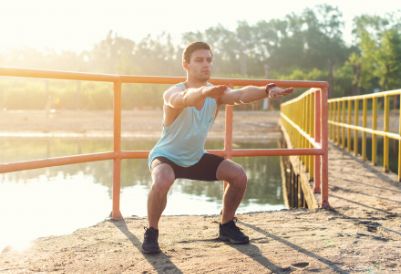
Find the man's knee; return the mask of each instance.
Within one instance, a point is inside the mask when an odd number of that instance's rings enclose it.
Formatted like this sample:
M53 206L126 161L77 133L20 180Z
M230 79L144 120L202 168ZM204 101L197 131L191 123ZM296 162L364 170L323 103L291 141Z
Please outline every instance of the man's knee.
M241 188L246 188L248 180L245 170L241 167L240 167L234 176L233 181L233 183L236 187Z
M216 174L218 179L227 181L229 184L235 187L242 188L246 188L247 182L248 181L246 173L242 166L230 160L224 160L219 166Z
M162 164L162 165L155 167L153 171L152 172L152 179L153 183L152 186L152 190L163 194L168 192L172 184L174 183L175 177L174 173L171 167L165 164Z

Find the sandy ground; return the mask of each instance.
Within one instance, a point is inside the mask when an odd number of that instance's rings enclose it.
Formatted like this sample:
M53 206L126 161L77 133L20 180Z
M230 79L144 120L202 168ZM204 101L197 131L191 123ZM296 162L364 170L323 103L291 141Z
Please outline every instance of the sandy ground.
M16 251L11 248L4 249L0 254L0 273L145 273L401 273L401 183L397 182L393 174L383 174L380 168L373 167L357 158L330 145L329 165L331 210L319 209L311 212L303 209L253 213L239 215L239 225L251 238L250 244L242 246L229 245L216 240L218 223L218 216L163 216L160 228L160 244L163 251L160 255L143 255L140 250L146 219L127 216L121 221L106 220L94 226L80 229L69 235L41 238L35 241L30 249L23 251Z

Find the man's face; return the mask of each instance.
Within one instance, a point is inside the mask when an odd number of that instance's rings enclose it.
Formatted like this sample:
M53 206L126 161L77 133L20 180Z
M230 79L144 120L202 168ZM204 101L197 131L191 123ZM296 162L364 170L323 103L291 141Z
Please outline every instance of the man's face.
M193 52L191 56L190 61L189 63L184 62L184 67L187 71L189 76L200 81L206 81L210 79L211 72L212 66L212 54L210 50L202 49Z

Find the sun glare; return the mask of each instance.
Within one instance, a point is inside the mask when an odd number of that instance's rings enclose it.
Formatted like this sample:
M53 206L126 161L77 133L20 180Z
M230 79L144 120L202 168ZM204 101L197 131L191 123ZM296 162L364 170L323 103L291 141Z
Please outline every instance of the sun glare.
M336 0L315 0L307 1L298 1L284 0L279 2L255 0L248 0L246 4L241 2L204 0L201 4L194 6L180 0L161 1L157 0L143 1L120 0L114 1L80 1L76 0L64 1L40 0L35 1L19 0L2 1L0 12L0 33L2 40L0 47L0 52L11 49L28 47L44 50L70 50L75 51L90 50L94 44L105 38L109 31L113 31L132 40L139 40L149 34L155 36L164 32L169 33L179 41L181 33L191 31L202 31L209 27L216 26L220 24L229 29L235 29L238 21L246 21L251 24L261 20L270 20L276 18L281 18L293 12L298 13L308 7L319 4L327 4L338 6L345 16L347 32L351 30L352 18L363 13L378 13L382 14L395 10L393 1L372 2L361 6L356 2Z
M57 235L70 233L79 228L93 225L107 217L110 210L111 200L106 187L92 182L94 178L83 174L78 174L73 176L65 177L60 174L57 176L50 178L44 174L38 177L31 179L21 179L18 181L9 181L4 174L0 179L0 209L4 223L0 227L0 252L5 248L11 248L17 250L22 250L29 247L31 241L39 237L51 235Z

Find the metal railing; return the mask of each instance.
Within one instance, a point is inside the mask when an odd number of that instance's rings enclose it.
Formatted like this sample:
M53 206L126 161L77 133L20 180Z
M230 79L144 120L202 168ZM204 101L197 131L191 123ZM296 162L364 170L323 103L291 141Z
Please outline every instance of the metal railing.
M121 151L121 90L122 84L136 83L159 84L175 84L186 79L179 77L128 76L120 75L98 74L58 71L32 70L12 68L0 68L0 76L27 77L52 79L93 81L108 82L113 84L114 99L113 100L113 134L114 146L113 151L109 152L74 155L31 161L0 164L0 173L11 172L25 170L88 162L106 160L113 160L112 214L110 215L114 219L121 219L120 204L121 168L121 160L126 159L130 159L147 158L149 151L145 150L129 151ZM322 172L323 182L323 186L327 185L327 140L322 136L320 149L307 149L303 148L285 149L232 149L232 136L233 106L226 106L225 117L225 129L224 148L221 150L209 150L209 152L228 158L239 156L271 156L294 155L321 155L323 158ZM212 84L224 84L232 86L259 85L265 85L273 80L216 79L211 79ZM327 89L327 83L314 81L274 81L277 85L283 87L305 88L314 87L321 88L326 91ZM326 130L324 121L326 121L324 107L325 103L323 101L321 113L323 114L321 121L323 134ZM327 192L324 192L323 206L328 205L328 197ZM322 96L322 100L328 97Z
M329 138L342 148L350 152L353 150L354 154L359 155L358 146L359 132L362 136L361 153L363 160L367 160L367 134L371 134L372 139L371 146L371 161L373 165L377 165L377 136L383 137L383 167L385 172L389 172L389 139L393 139L398 141L398 180L401 181L401 107L400 105L398 121L399 123L398 133L391 132L390 125L390 97L401 97L401 90L393 90L371 94L330 99L329 101ZM378 130L378 100L383 99L383 130ZM368 109L371 111L370 118L368 122ZM362 113L362 123L360 126L360 117ZM370 127L368 127L369 121Z
M304 167L305 172L309 174L309 180L314 182L313 193L321 193L322 207L329 207L328 198L328 145L327 104L327 87L315 88L310 89L299 96L282 104L281 103L280 123L285 132L288 137L288 147L299 147L306 153L299 157L300 164Z

